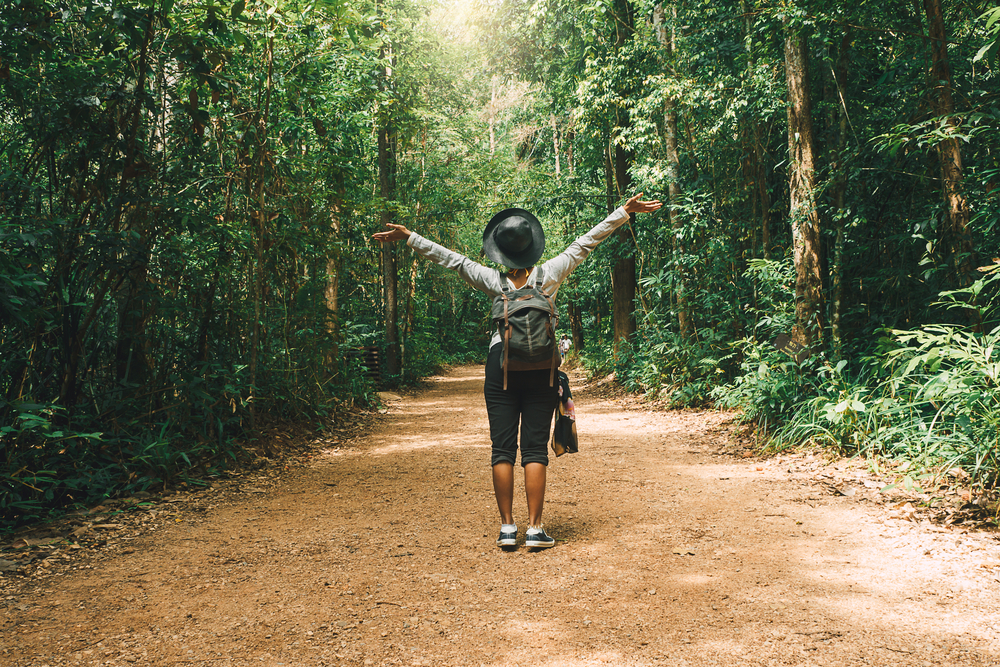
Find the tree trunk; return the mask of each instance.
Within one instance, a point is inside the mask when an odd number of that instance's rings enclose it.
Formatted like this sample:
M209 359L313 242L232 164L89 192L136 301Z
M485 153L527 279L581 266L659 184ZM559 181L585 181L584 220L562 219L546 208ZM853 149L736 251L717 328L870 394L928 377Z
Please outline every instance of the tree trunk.
M497 94L496 91L496 78L494 77L491 81L491 98L488 111L489 125L489 150L492 157L495 153L496 142L495 131L496 101Z
M672 42L666 22L666 10L663 4L660 3L654 6L652 14L652 23L657 42L662 45L666 45Z
M768 170L765 161L764 145L768 142L770 132L767 126L754 116L751 120L751 149L752 163L748 173L754 191L752 195L756 205L756 210L759 214L759 228L761 235L761 256L769 259L771 249L770 226L770 215L771 203L768 185ZM753 14L747 0L741 0L741 8L744 16L745 46L748 56L749 70L748 74L753 75L756 65L752 39L752 20Z
M150 301L147 288L148 276L149 254L144 250L136 267L127 273L127 277L118 295L119 325L115 350L116 368L116 380L124 386L140 386L146 383L149 364L145 349L146 326Z
M690 340L693 336L693 327L686 295L688 278L685 263L686 250L682 238L682 224L678 209L682 193L680 186L680 167L678 145L678 120L676 99L669 97L665 100L666 154L668 189L668 205L667 210L670 226L674 233L671 236L672 249L677 275L677 286L675 297L679 333L684 341ZM654 24L659 42L664 49L669 68L674 49L674 31L666 26L666 12L660 4L654 10ZM676 8L672 12L676 18Z
M383 370L387 376L395 381L401 374L398 323L398 273L395 243L381 244L380 257L383 285L383 311L385 343ZM382 200L382 210L380 214L380 229L387 230L387 224L395 223L396 177L397 140L395 123L393 117L394 104L380 109L377 121L377 155L380 193ZM394 57L391 46L383 45L380 54L385 66L378 83L381 93L394 92L392 78Z
M398 312L398 275L395 248L396 244L386 243L381 245L381 264L383 283L383 311L385 331L385 346L384 369L387 376L394 377L400 374L399 357ZM395 199L395 154L395 135L388 119L381 119L382 126L378 128L378 163L380 190L383 201L383 208L380 215L381 229L387 229L386 225L395 222L395 214L389 203Z
M553 146L555 166L555 173L557 180L561 175L560 150L559 133L556 116L553 112L550 116L553 135Z
M254 320L252 325L250 357L249 362L250 390L254 399L249 401L249 417L251 431L256 427L256 416L259 348L261 343L261 335L263 310L262 306L264 286L264 258L265 230L268 218L266 211L266 181L265 177L268 154L268 144L269 112L273 82L273 30L274 18L269 21L271 35L268 37L266 51L267 69L265 87L264 107L260 122L261 130L260 151L256 186L257 210L256 215L251 214L251 219L255 221L255 255L252 274L252 285Z
M845 168L843 163L847 139L848 119L846 110L845 89L848 71L848 58L852 32L848 27L840 44L835 70L826 73L827 85L828 130L831 134L831 181L830 185L831 207L831 225L835 232L833 259L830 275L830 333L834 359L842 359L843 268L843 257L845 237L844 213L847 184Z
M947 218L944 235L954 264L959 285L967 286L975 280L975 261L969 229L970 212L967 201L963 193L963 169L961 148L958 140L953 138L940 142L937 147ZM935 94L931 97L935 116L947 118L948 125L957 125L954 115L955 108L952 93L952 79L948 55L945 26L940 0L924 0L924 7L928 24L928 31L931 43L932 58L931 79Z
M678 210L682 193L679 183L680 173L679 155L677 141L677 124L676 103L671 97L666 102L666 146L668 189L668 216L671 228L674 232L671 236L676 269L678 273L678 284L675 295L679 330L683 341L693 339L693 326L686 294L688 287L688 277L685 262L686 249L682 237L682 221Z
M573 126L571 121L569 128L564 136L564 145L566 146L567 154L567 162L569 173L571 178L574 177L575 173L574 146L575 132L572 128Z
M634 215L630 215L630 223L621 227L613 234L619 239L622 255L616 262L612 270L614 346L615 356L619 351L621 343L630 339L636 331L635 304L637 289L635 242L629 226L634 220ZM629 172L634 156L621 143L621 137L630 126L631 120L627 111L619 109L612 134L613 152L613 168L616 190L616 201L628 196L632 184ZM620 50L634 34L634 10L629 0L614 0L616 50ZM628 91L621 90L619 94L625 97Z
M573 349L579 352L583 351L585 343L583 324L583 311L579 304L580 295L579 288L579 278L575 275L571 274L567 281L567 286L570 296L567 305L567 312ZM569 236L577 229L578 221L576 209L571 212L571 220L564 228L565 235Z
M606 149L604 153L605 188L606 190L606 207L608 215L615 210L615 203L617 199L613 157L613 150L610 138L605 135L605 141Z
M404 340L408 339L414 330L415 320L416 284L419 273L419 263L420 257L414 253L411 263L409 278L409 282L407 286L408 294L407 294L403 336Z
M637 329L635 314L635 302L637 293L635 240L631 233L630 226L636 216L631 213L629 223L618 228L614 234L620 242L620 252L625 256L620 256L613 267L612 272L614 349L617 356L622 341L629 341ZM615 181L617 188L617 199L622 199L631 188L631 177L628 171L633 156L617 144L613 147L615 152L614 169Z
M582 310L575 298L567 305L573 348L578 352L582 352L585 348L585 341L583 324L582 319Z
M342 210L341 199L339 195L334 196L329 208L330 226L330 237L325 265L326 275L326 283L324 293L324 299L327 311L326 316L326 327L330 341L330 347L326 359L327 371L332 372L334 365L339 358L339 295L340 255L337 245L340 229L340 218Z
M760 213L760 222L762 253L763 258L769 258L771 249L770 224L770 211L771 207L770 192L768 185L768 169L765 163L763 146L769 134L763 123L755 122L753 129L753 140L754 170L757 190L757 200Z
M820 253L820 223L815 199L814 142L809 87L807 39L800 29L786 24L785 51L785 68L788 91L787 115L788 119L790 215L792 231L793 254L796 276L796 325L793 335L799 342L808 347L819 344L823 330L822 313L823 298Z

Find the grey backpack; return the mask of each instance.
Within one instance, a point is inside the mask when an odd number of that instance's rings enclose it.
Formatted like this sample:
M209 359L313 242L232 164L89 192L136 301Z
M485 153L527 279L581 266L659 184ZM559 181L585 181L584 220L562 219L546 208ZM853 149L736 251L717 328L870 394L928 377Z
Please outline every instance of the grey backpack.
M502 292L493 299L491 317L501 336L503 346L504 391L507 387L507 372L550 368L550 386L554 386L555 371L561 362L556 339L557 314L553 299L542 289L543 279L542 268L537 268L534 282L517 289L511 289L504 274L500 272Z

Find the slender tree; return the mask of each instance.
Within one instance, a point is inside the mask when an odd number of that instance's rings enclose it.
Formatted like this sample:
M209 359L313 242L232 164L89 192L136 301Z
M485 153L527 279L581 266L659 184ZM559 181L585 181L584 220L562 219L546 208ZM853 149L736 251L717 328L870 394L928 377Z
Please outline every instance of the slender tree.
M269 143L270 109L274 82L273 75L274 53L274 20L273 16L266 21L269 28L265 43L266 73L264 83L263 108L258 120L258 135L260 139L257 147L258 157L256 168L256 179L252 196L256 201L247 200L247 206L256 206L248 213L254 224L254 258L251 274L254 313L252 327L249 368L251 386L255 394L258 383L262 337L265 279L265 248L268 224L272 218L268 210L267 189L271 156ZM256 428L257 400L250 400L250 429ZM192 107L197 98L192 97Z
M961 147L958 138L951 136L937 143L943 197L946 207L945 235L959 284L965 287L975 279L974 270L975 264L969 227L970 213L968 203L963 190L963 167ZM949 61L946 28L940 0L924 0L923 5L927 22L932 62L929 74L932 92L932 107L935 115L941 119L951 128L956 128L958 123L955 113L951 67Z
M827 113L827 131L829 135L830 191L830 220L834 235L834 249L830 272L830 336L833 353L836 359L842 358L843 348L844 247L846 238L845 220L846 212L847 174L845 162L848 131L848 118L845 93L848 74L850 46L854 33L849 27L844 33L836 52L831 54L824 68L825 93Z
M637 268L635 242L632 232L633 214L628 225L624 225L613 233L620 242L621 254L612 268L614 346L617 354L623 341L630 340L637 328L635 313L637 289ZM628 131L631 121L627 110L618 107L614 120L609 151L610 173L613 178L613 188L609 180L609 194L613 191L615 200L619 201L631 191L632 181L630 170L635 155L625 146L622 135ZM629 0L615 0L613 15L616 52L620 52L627 42L635 34L634 9ZM623 97L627 97L630 91L618 91Z
M823 293L820 254L820 223L815 193L814 141L809 79L807 38L801 26L785 21L785 70L788 93L787 116L788 122L790 218L796 279L795 286L796 308L796 337L803 345L812 346L821 342Z
M695 333L687 297L687 276L683 225L679 209L682 192L680 185L680 159L678 147L678 104L674 95L667 95L664 105L665 135L665 151L668 186L668 217L672 231L671 239L678 278L675 293L678 327L681 337L689 341ZM670 66L674 53L675 30L673 26L667 24L666 9L663 5L658 5L654 11L653 19L658 41L664 50L666 64ZM672 18L676 18L676 8L671 8Z
M760 232L760 253L765 259L770 257L772 245L770 223L770 216L772 204L769 183L769 167L766 157L765 145L769 142L771 132L769 124L760 118L759 114L749 114L744 121L749 125L748 135L750 142L749 156L750 160L747 171L751 193L753 219L758 221L757 228ZM740 7L743 16L744 44L747 55L746 78L751 81L758 66L757 48L754 42L753 14L748 0L740 0Z
M376 116L378 125L376 130L377 140L379 189L382 200L380 216L380 228L385 230L387 224L395 223L396 178L397 174L397 137L394 117L395 105L380 100L381 106ZM380 250L383 296L383 309L385 340L385 354L383 367L387 377L398 377L400 373L400 360L398 316L398 271L395 244L382 244ZM393 79L393 56L391 44L386 36L381 52L383 71L378 83L383 96L391 96L394 92Z

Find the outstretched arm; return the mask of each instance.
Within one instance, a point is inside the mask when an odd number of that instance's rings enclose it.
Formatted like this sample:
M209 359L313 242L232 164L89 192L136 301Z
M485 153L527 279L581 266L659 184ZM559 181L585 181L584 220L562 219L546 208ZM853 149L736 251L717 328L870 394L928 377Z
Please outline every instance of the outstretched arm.
M630 213L651 213L661 208L662 204L659 200L644 201L640 199L642 192L627 201L591 230L571 243L565 251L544 265L546 281L553 281L548 289L555 289L574 268L580 264L601 242L607 238L619 227L628 222Z
M372 239L384 243L403 240L419 255L445 268L456 271L470 286L487 294L492 297L502 290L498 271L486 268L462 255L437 244L408 229L402 225L387 223L389 230L373 234Z

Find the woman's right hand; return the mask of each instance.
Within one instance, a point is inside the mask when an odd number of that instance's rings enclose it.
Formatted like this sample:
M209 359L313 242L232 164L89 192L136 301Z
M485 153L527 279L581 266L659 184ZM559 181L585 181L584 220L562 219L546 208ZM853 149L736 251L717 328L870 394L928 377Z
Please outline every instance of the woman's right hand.
M387 223L387 227L391 228L391 231L376 232L372 237L375 241L388 242L399 240L404 240L408 239L412 232L402 225Z

